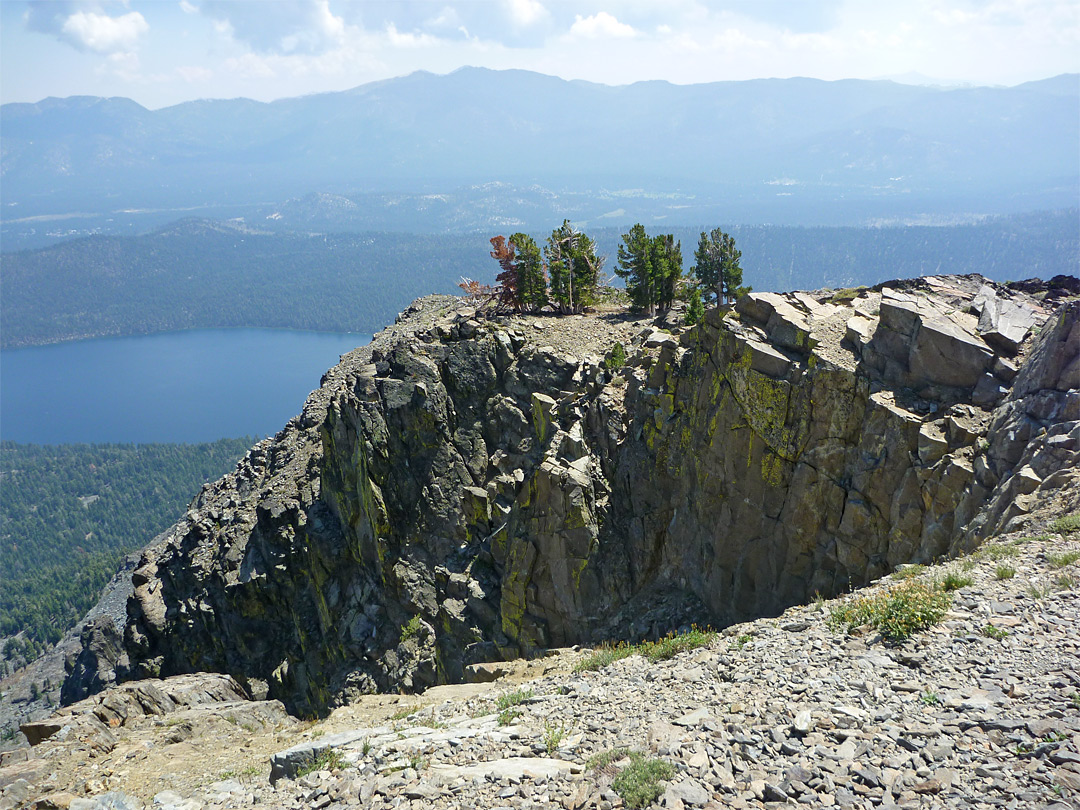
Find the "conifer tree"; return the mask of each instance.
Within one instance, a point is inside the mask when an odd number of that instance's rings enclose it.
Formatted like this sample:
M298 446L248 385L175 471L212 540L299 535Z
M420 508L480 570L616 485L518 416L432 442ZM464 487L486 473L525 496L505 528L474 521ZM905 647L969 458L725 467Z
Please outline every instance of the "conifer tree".
M687 304L687 308L685 316L685 324L689 326L700 322L704 314L704 309L700 289L695 285L690 290Z
M603 259L597 255L594 241L574 227L565 219L563 225L553 231L544 248L550 284L550 297L562 314L578 313L594 301Z
M520 232L512 235L509 241L516 253L517 292L519 308L523 311L535 312L547 304L547 279L544 269L540 250L535 241L528 235Z
M742 252L735 248L734 238L716 227L708 234L701 232L698 246L695 252L695 264L691 272L704 288L713 294L716 305L725 304L738 296L742 289L742 270L739 264Z
M515 233L508 240L502 235L491 238L492 250L490 255L498 261L501 271L497 276L500 303L519 312L534 312L547 303L547 283L539 249L532 238L522 233Z
M622 243L618 250L618 266L614 272L626 281L626 287L634 309L653 315L659 310L669 309L675 297L675 288L682 275L681 246L671 234L649 237L641 223L634 225L628 233L622 235Z

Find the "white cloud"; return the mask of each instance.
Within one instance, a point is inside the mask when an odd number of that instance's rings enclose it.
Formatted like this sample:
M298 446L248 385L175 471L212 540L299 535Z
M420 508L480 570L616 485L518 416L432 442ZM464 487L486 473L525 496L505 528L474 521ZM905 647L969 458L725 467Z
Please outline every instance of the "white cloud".
M584 18L580 15L575 15L575 20L570 29L570 35L591 39L612 38L626 38L635 36L637 32L632 26L621 22L611 14L601 11L594 15Z
M187 14L197 14L199 11L198 7L194 5L186 0L180 0L180 7L183 12Z
M339 46L346 34L345 20L330 10L329 0L304 0L300 2L225 2L221 0L205 0L199 10L213 20L219 32L262 53L319 53Z
M133 12L117 17L111 17L105 14L92 11L79 11L67 17L60 30L61 36L71 44L80 49L106 54L128 50L136 45L139 39L149 31L149 26L144 17L138 12Z
M247 53L242 56L226 59L224 63L226 70L246 79L262 79L275 78L277 73L271 64L271 60L262 56L252 53Z
M537 0L506 0L506 7L513 25L520 27L528 27L549 16L549 12L543 4Z
M192 83L209 81L214 76L213 71L205 67L189 65L180 66L175 69L176 75L188 83Z
M416 48L437 46L440 42L439 38L430 35L425 33L419 33L399 32L394 24L391 23L387 25L385 33L389 42L393 47L402 48Z

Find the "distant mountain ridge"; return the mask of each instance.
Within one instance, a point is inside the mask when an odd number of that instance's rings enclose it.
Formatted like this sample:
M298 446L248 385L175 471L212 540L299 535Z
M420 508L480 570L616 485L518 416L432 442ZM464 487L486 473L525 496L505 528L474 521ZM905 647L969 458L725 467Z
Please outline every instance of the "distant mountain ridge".
M152 112L125 98L74 97L0 106L4 137L1 167L5 218L71 211L223 202L254 203L320 192L423 191L490 181L575 187L676 187L686 190L722 190L742 199L790 204L777 194L817 200L864 199L870 210L883 200L906 200L949 199L961 211L980 199L1013 211L1074 205L1080 184L1080 77L1070 74L1014 87L946 89L861 80L768 79L688 85L655 81L612 87L527 72L463 68L445 76L420 72L343 91L262 103L245 99L192 101Z

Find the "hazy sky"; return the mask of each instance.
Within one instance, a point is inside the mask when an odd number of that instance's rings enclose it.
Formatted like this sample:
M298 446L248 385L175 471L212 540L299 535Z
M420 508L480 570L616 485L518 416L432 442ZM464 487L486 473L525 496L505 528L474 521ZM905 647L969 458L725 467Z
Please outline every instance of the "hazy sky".
M914 73L944 81L1008 85L1080 70L1080 0L625 0L602 2L577 0L275 0L271 2L203 0L46 0L42 2L0 1L0 101L9 102L73 95L127 96L152 109L196 98L248 97L263 100L345 88L422 69L443 74L465 65L522 69L615 85L657 78L679 83L771 77L807 76L825 79L899 77Z

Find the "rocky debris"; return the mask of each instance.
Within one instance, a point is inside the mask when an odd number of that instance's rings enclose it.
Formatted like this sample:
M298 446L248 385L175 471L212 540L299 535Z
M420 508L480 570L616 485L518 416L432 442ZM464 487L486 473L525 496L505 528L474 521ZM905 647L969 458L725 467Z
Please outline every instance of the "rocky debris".
M576 318L488 317L450 296L421 299L367 347L348 353L280 434L255 446L233 474L204 488L187 514L134 570L122 651L113 662L106 644L88 643L65 688L72 696L102 684L200 670L228 672L254 697L279 699L295 714L318 715L367 693L465 681L469 666L605 638L655 636L696 620L721 627L874 581L900 565L955 554L1002 530L1021 528L1039 502L1075 509L1080 473L1080 393L1076 389L1080 305L1045 283L1013 290L974 276L914 279L849 293L753 294L731 311L713 310L692 330L611 313ZM626 346L626 364L617 368L607 353L617 340ZM1015 350L1002 342L1033 318Z
M592 757L618 749L637 750L675 765L675 777L660 785L660 806L691 808L804 806L810 808L1072 808L1080 798L1080 562L1080 540L1046 535L1039 515L1029 531L1002 536L971 556L928 568L906 567L899 576L939 582L949 575L957 579L952 608L941 623L899 644L888 644L866 627L847 634L828 628L828 615L842 599L791 608L780 616L728 627L706 646L654 664L636 654L596 671L559 672L523 684L436 688L414 699L414 712L351 714L352 729L330 721L262 737L278 744L259 764L258 772L220 774L205 766L202 781L185 787L169 786L167 773L136 791L114 775L80 787L57 781L50 788L97 802L94 791L118 791L127 805L87 804L167 810L231 810L235 808L567 808L595 810L624 807L611 780L629 761L617 753L601 768ZM514 691L520 701L506 724L500 723L497 699ZM13 790L31 807L45 784ZM894 575L858 594L871 595L898 584ZM63 762L59 743L49 759L50 770ZM174 726L158 726L151 751ZM589 651L566 652L568 661L582 661ZM258 733L244 745L267 750Z

